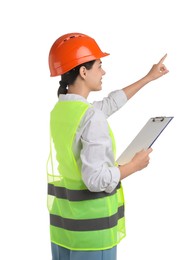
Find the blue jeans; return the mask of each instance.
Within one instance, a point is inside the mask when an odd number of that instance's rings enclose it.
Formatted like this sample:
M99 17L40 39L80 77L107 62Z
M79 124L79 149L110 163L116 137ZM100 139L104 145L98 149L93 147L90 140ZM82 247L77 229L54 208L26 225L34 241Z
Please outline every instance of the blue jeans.
M52 260L116 260L116 246L110 249L105 250L93 251L78 251L70 250L52 243L51 245L52 255Z

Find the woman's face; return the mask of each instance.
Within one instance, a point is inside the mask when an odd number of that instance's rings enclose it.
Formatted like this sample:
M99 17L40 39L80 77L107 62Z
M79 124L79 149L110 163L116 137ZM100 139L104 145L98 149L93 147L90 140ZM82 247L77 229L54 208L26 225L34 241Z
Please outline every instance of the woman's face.
M90 70L86 70L86 78L85 78L87 89L88 87L89 91L98 91L102 89L102 78L105 74L105 72L102 67L102 63L100 59L99 59L95 61L91 69Z

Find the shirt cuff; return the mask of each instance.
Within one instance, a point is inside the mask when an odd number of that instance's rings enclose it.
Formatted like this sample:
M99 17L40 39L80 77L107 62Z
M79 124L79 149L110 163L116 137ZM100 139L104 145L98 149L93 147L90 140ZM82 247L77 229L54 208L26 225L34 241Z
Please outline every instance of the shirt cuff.
M110 167L109 170L111 172L111 176L112 180L110 184L105 190L106 193L111 193L116 187L120 181L120 171L118 167Z
M112 97L116 104L118 108L118 109L122 107L124 105L125 105L128 100L128 99L125 93L121 88L120 90L116 90L110 93L109 96L110 97Z

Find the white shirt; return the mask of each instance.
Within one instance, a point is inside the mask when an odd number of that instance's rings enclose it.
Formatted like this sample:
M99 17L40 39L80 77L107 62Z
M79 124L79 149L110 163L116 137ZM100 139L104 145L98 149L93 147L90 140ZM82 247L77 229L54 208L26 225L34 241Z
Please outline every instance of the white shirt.
M117 90L112 92L106 97L101 101L97 101L93 102L92 106L87 110L83 117L77 130L73 146L73 150L77 163L81 170L82 175L82 179L89 190L93 192L97 192L104 191L110 194L115 188L120 180L120 172L118 167L114 166L115 162L114 154L112 148L112 142L111 138L109 134L109 128L107 118L123 106L127 102L127 98L123 90ZM59 101L64 101L68 100L75 101L81 101L90 104L84 97L74 94L69 94L63 95L62 93L59 97Z

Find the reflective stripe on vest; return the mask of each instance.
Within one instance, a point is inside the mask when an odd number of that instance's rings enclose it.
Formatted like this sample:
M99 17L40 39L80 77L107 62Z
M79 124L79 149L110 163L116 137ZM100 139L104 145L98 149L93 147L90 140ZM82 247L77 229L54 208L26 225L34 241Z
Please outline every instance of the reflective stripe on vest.
M73 231L88 231L99 230L108 229L113 227L117 225L119 219L123 217L124 217L124 206L120 206L122 207L119 207L117 213L109 217L92 219L86 219L78 220L62 218L62 217L55 215L50 214L50 221L51 225L61 228Z
M48 194L51 195L52 195L58 198L67 199L70 201L76 201L89 200L101 198L105 197L110 196L116 193L116 190L120 188L120 182L114 190L114 191L110 193L102 192L91 192L87 189L81 190L71 190L64 187L61 187L55 186L52 184L48 184Z
M50 229L51 241L64 247L74 250L103 250L115 246L125 236L124 203L123 191L120 183L112 193L98 192L90 192L82 181L81 173L73 154L73 144L77 129L84 114L90 106L84 102L74 101L59 101L51 112L50 128L51 128L51 149L49 161L52 170L48 171L48 207L50 214ZM115 153L115 142L112 132L109 127L109 133L112 140L112 148Z

